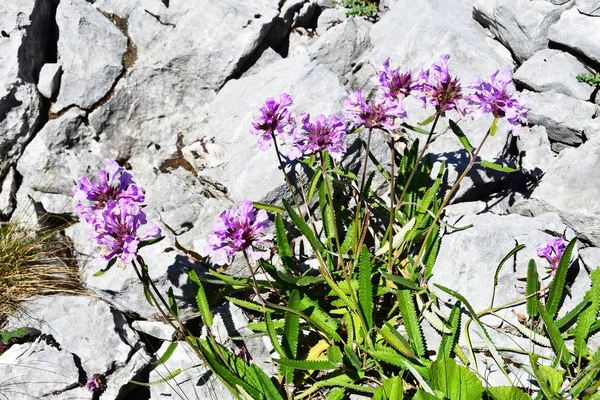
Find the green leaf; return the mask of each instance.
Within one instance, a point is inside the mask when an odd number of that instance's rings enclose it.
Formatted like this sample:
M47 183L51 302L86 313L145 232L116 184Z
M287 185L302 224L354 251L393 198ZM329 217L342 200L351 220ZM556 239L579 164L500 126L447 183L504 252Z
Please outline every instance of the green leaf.
M397 367L404 368L406 365L402 357L399 353L388 347L383 347L377 350L367 350L368 354L378 360Z
M356 246L356 239L357 241L356 235L357 235L355 227L355 222L353 219L347 230L346 235L341 245L341 251L343 254L347 253L350 248L355 248Z
M175 298L172 287L170 287L167 294L168 296L168 300L169 310L173 316L175 316L179 317L180 315L180 311Z
M366 246L364 245L360 254L358 263L359 269L359 284L358 297L361 309L365 318L368 330L371 330L373 326L373 289L371 281L372 269L370 259L370 253Z
M442 335L442 338L438 352L438 357L443 357L450 358L451 355L454 348L457 343L459 334L460 326L461 309L460 308L460 301L457 301L455 305L454 305L448 318L449 323L451 328L451 331Z
M536 265L535 260L531 259L529 262L528 268L526 288L526 292L527 298L526 302L527 306L527 312L530 317L535 317L538 315L539 299L539 294L533 296L533 294L539 291L539 279Z
M403 287L410 289L414 291L418 291L421 289L419 285L414 282L400 276L391 274L385 271L381 271L381 275L385 278Z
M140 249L147 246L155 244L161 241L166 237L162 236L160 237L147 239L138 244L138 249Z
M418 125L423 126L429 125L429 124L433 122L436 116L436 114L434 114L423 121L418 123Z
M412 400L439 400L438 398L420 389L418 389L416 394L413 396Z
M412 295L408 290L399 290L398 295L399 306L403 319L403 323L407 333L413 344L417 355L421 357L425 355L426 351L425 345L418 319Z
M160 379L149 383L136 381L134 380L130 380L129 383L131 383L142 386L149 387L153 385L165 382L175 377L181 373L182 371L181 369L177 369Z
M434 286L458 299L464 304L476 325L480 333L482 338L495 361L499 368L506 374L506 366L504 362L487 331L481 321L478 317L477 314L464 296L457 292L438 284L434 284Z
M503 266L508 259L509 259L519 251L525 247L525 245L523 244L519 244L516 246L508 253L506 255L501 261L497 267L494 275L493 284L493 290L491 304L489 308L493 308L493 303L495 295L495 290L498 283L499 274Z
M268 335L273 346L277 353L282 357L288 357L285 351L279 342L271 316L271 312L267 311L265 314L265 321Z
M591 273L590 278L592 282L591 288L586 292L584 300L591 303L590 307L585 310L578 316L575 334L574 348L576 357L586 357L589 353L586 342L592 325L598 318L598 314L600 307L600 268L597 268Z
M294 369L303 370L333 370L337 368L337 365L327 360L295 360L285 359L273 359L274 362L282 366L289 367Z
M335 387L329 394L326 398L325 400L343 400L345 395L345 389L340 387Z
M554 322L559 330L563 331L563 327L570 325L586 308L592 304L589 300L584 299L575 307L561 318Z
M327 359L333 364L337 365L337 366L341 365L343 360L343 356L341 351L339 347L335 346L334 346L327 348Z
M529 355L530 362L530 366L532 370L532 374L536 379L541 391L548 400L562 400L564 399L560 396L548 386L548 382L546 377L542 373L539 368L538 363L539 356L534 354Z
M425 270L425 277L428 278L432 275L433 268L437 258L438 253L441 240L439 233L440 229L439 225L436 225L433 229L431 237L427 246L424 258Z
M282 344L288 357L295 359L297 355L297 349L299 337L299 316L293 313L287 312L285 318L284 332ZM300 293L295 289L290 296L288 307L299 311L300 303Z
M244 300L243 300L228 296L225 296L226 299L236 305L240 307L259 312L262 312L266 309L262 305L250 301ZM273 309L267 306L266 308L269 311L273 311Z
M577 240L575 237L567 246L565 251L562 256L558 266L556 270L555 275L551 283L546 304L546 308L551 319L554 319L559 309L559 306L563 297L565 288L566 278L569 266L571 262L571 255Z
M0 343L8 344L8 343L11 339L18 338L26 336L30 332L29 328L25 327L21 327L10 331L8 332L0 332Z
M472 400L481 399L484 389L479 378L466 368L457 364L453 359L444 357L433 362L429 368L430 372L431 382L432 389L442 392L446 398L454 400Z
M531 397L524 392L520 389L514 386L500 386L496 387L491 387L487 389L488 392L494 400L531 400Z
M351 365L358 371L362 371L362 366L361 361L350 345L346 345L344 348L344 354L350 362Z
M493 170L499 171L502 172L510 173L520 171L517 169L513 168L496 163L485 160L480 160L479 163L484 166Z
M356 180L357 178L355 174L350 171L345 171L337 167L332 169L328 172L331 172L344 177L349 178L352 180Z
M594 393L598 389L597 387L594 389L595 384L592 384L597 377L600 371L600 350L598 350L594 356L592 362L582 371L580 371L579 375L572 381L570 392L574 399L581 394L583 394L582 399L587 400L588 398L585 394L590 391L590 387L592 388ZM596 385L597 383L600 381L596 381Z
M491 126L490 127L489 132L491 137L495 136L496 133L498 128L498 118L495 118Z
M195 294L197 305L204 323L209 329L213 326L213 316L208 303L204 289L203 285L195 271L191 268L188 272L188 275L192 284L192 288Z
M247 324L247 328L253 331L258 332L267 332L267 327L266 322L262 321L257 321L259 322L255 322L249 323ZM284 328L285 324L285 320L274 320L272 321L273 327L276 331L281 330Z
M172 355L177 347L179 343L180 342L171 342L161 357L156 361L152 364L159 365L165 363Z
M265 395L266 400L283 400L283 398L267 374L261 369L257 366L253 364L250 367L256 375L260 384L261 389L261 393Z
M278 213L282 213L285 212L285 209L281 207L270 204L258 202L253 202L253 206L257 209L261 209L267 211Z
M109 270L113 267L116 262L118 258L118 257L115 256L109 261L105 269L102 269L93 274L93 277L98 277L103 275Z
M379 331L383 338L393 347L400 352L406 356L415 360L419 358L415 355L408 342L389 322L385 322L383 327Z
M290 272L295 270L295 264L292 252L289 244L288 239L283 220L280 214L276 214L275 219L275 226L277 247L279 255L282 261L284 267L286 271Z
M463 146L469 153L473 153L473 147L464 133L457 123L452 120L449 120L449 125L453 133L456 135Z
M553 348L557 356L559 356L566 365L569 365L571 361L571 357L569 352L565 345L564 340L561 334L554 321L551 317L546 308L541 305L539 307L539 313L545 326L546 331L549 337Z
M397 376L385 380L383 384L376 391L372 398L374 400L403 400L403 382L401 378Z
M140 263L141 276L142 280L143 291L145 298L149 305L153 306L152 296L150 292L149 286L150 284L150 279L147 265L143 263Z
M556 393L560 393L564 379L563 375L565 370L558 370L549 366L539 365L539 374L540 378L544 379L548 384L550 389Z
M307 275L307 276L300 277L296 283L296 285L301 287L314 285L322 283L326 280L321 276L313 276Z
M284 205L294 224L307 239L315 253L323 254L325 250L323 246L317 239L314 233L305 221L297 214L286 200L282 199Z
M309 188L307 196L307 202L311 202L313 198L319 183L322 177L322 174L321 169L316 169L318 170L315 170L309 184Z
M334 214L330 205L328 201L327 194L326 183L324 180L319 186L319 202L325 234L328 240L328 244L332 243L335 238L335 233L336 229L335 224L336 223Z

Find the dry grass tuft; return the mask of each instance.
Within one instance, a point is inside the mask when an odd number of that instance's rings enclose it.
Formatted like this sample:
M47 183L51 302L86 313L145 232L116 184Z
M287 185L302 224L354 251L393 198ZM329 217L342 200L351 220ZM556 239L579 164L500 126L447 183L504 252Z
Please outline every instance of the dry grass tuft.
M47 229L39 231L35 231L16 222L0 223L0 323L15 312L21 302L30 298L35 295L42 295L59 293L86 294L78 276L78 269L67 241L61 237L58 229Z

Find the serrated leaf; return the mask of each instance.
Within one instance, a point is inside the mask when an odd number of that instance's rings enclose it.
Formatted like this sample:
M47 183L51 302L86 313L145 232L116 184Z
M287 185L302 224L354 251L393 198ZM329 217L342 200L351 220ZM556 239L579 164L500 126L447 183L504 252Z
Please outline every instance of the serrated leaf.
M493 170L499 171L502 172L511 173L519 171L518 169L513 168L496 163L485 160L480 160L479 163L484 166Z
M355 174L350 171L346 171L336 167L332 169L328 172L332 172L340 176L347 177L345 178L349 178L352 180L356 180L357 178Z
M458 138L461 143L466 150L471 153L473 152L473 147L468 139L460 127L459 127L457 123L452 120L449 120L449 125L452 131Z
M572 252L577 240L575 237L567 246L563 254L556 270L555 275L551 283L546 304L546 308L551 319L554 319L558 311L565 289L566 276L570 265Z
M530 317L535 317L538 315L539 299L539 294L533 295L533 294L539 291L539 279L536 265L535 260L531 259L528 265L528 269L526 287L526 292L527 298L526 302L527 308L527 312Z
M380 387L376 391L372 398L374 400L403 400L403 382L401 378L397 376L390 378L386 379Z
M555 323L548 312L546 308L541 305L539 307L539 313L541 318L544 323L546 331L549 337L553 348L557 356L559 356L566 365L569 365L571 361L571 357L569 352L565 345L564 340L559 330L556 326Z
M144 263L140 263L140 268L141 276L143 291L145 298L149 305L153 306L152 295L151 296L149 285L150 287L150 279L148 270L148 266Z
M295 270L295 265L292 252L289 243L283 220L280 214L276 214L275 219L275 224L276 238L278 253L282 261L284 267L286 271L290 272Z
M291 358L295 359L297 355L297 349L300 331L299 328L299 316L293 313L287 312L285 317L285 321L282 345L286 351L288 358ZM290 296L288 307L299 311L300 305L300 293L295 289Z
M585 294L584 300L592 304L578 316L575 332L574 348L576 357L586 357L589 353L587 346L587 338L593 323L598 319L598 314L600 307L600 268L597 268L591 273L590 278L592 282L591 287Z
M460 320L461 314L460 305L460 301L457 301L455 305L454 305L448 318L448 322L451 328L451 331L442 335L442 338L438 352L438 357L443 357L450 358L453 350L458 340L459 333L460 329Z
M393 347L400 352L406 356L415 360L419 358L415 355L408 342L392 325L387 322L385 322L383 327L379 331L383 338Z
M488 392L494 400L531 400L531 397L524 392L520 389L514 386L500 386L496 387L491 387L487 389Z
M344 239L341 245L341 251L343 254L347 253L350 248L355 248L356 244L356 235L355 222L353 219L348 228Z
M212 327L213 321L213 316L208 302L206 296L203 285L195 271L191 268L188 272L188 275L192 284L193 292L194 290L197 305L201 315L202 319L206 325L209 329Z
M177 347L179 343L180 342L171 342L161 357L152 364L159 365L165 363L172 355Z
M253 205L256 209L260 209L271 212L277 213L281 213L285 212L285 209L281 207L266 203L264 203L253 201Z
M340 387L337 387L332 390L328 395L325 400L343 400L345 395L345 389Z
M266 309L262 305L249 301L235 298L229 296L225 296L226 299L232 303L240 307L259 312L262 312ZM273 309L268 306L265 307L269 311L274 311L274 309Z
M402 357L399 353L392 349L387 347L385 348L381 348L377 350L367 350L368 354L375 358L388 364L402 368L406 365Z
M491 303L489 308L493 308L493 303L495 295L496 286L498 285L499 274L506 261L509 259L519 251L523 249L526 246L523 244L518 244L518 245L514 247L511 251L508 252L498 265L495 271L493 282L493 287L492 298Z
M393 249L397 249L405 238L408 232L410 232L414 227L417 219L412 218L409 222L402 227L393 237L392 244ZM385 242L387 243L382 244L380 249L375 252L375 256L380 256L385 253L389 251L389 242Z
M564 379L563 374L564 376L564 370L560 370L553 368L549 366L540 365L538 366L539 372L539 376L547 382L549 386L550 390L554 391L556 393L560 393Z
M288 213L294 224L307 239L309 242L312 248L316 253L323 254L324 250L323 246L317 239L314 233L305 221L297 214L286 200L282 198L282 201Z
M421 357L425 355L426 350L424 341L418 319L412 295L409 290L399 290L398 295L399 306L403 319L403 323L407 333L414 346L417 355Z
M170 286L167 293L168 297L168 303L171 314L178 317L180 316L180 311L176 300L174 295L173 288L171 287Z
M283 400L283 398L275 386L272 381L266 373L255 365L251 365L250 369L251 368L256 375L258 379L260 386L261 392L266 398L266 400Z
M283 348L279 342L271 316L271 312L266 311L265 314L265 319L266 329L270 340L273 347L276 351L281 357L287 357L285 350Z
M403 287L410 289L414 291L417 291L421 289L419 285L414 282L400 276L391 274L385 271L381 271L381 275L385 278Z
M351 365L358 371L362 371L362 364L358 356L354 351L350 345L346 345L344 348L344 356L346 356L350 362Z
M251 330L257 332L267 332L267 327L266 322L262 321L260 321L256 322L248 323L246 327ZM285 324L285 320L274 320L272 321L273 327L276 331L281 330L284 328Z
M359 257L358 265L359 267L359 284L358 297L362 313L364 315L368 330L371 330L373 326L373 289L371 281L372 269L370 258L370 253L366 247L363 247Z
M586 308L592 304L592 303L585 299L582 301L570 311L562 317L555 322L556 325L559 330L563 331L563 328L571 324Z
M115 256L110 260L109 261L106 267L106 268L100 270L93 274L93 277L98 277L103 275L113 267L116 262L118 258L118 257Z
M454 400L474 400L481 399L484 389L480 379L466 368L457 364L453 359L444 357L433 362L430 367L431 389L443 392L446 398Z
M435 225L433 229L431 237L429 240L429 245L425 248L427 249L424 257L425 271L425 276L427 280L432 274L433 268L436 261L440 245L441 239L439 233L440 229L439 225Z
M282 366L289 367L294 369L305 370L333 370L337 368L337 365L334 364L327 360L295 360L285 359L273 359L274 362Z
M322 173L320 169L316 169L309 183L309 188L307 196L307 202L311 202L313 198L320 181L322 177Z

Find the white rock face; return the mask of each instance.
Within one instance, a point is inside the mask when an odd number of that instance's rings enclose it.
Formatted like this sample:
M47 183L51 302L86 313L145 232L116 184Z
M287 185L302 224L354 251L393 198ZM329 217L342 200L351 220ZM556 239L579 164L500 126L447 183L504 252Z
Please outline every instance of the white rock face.
M579 237L590 242L596 247L600 247L600 204L597 200L600 195L600 181L594 169L600 159L600 137L595 137L577 148L565 150L563 155L547 173L537 188L533 190L530 198L516 204L513 208L513 212L530 215L539 215L546 212L557 212L565 224L574 230Z
M600 61L600 42L597 35L600 30L600 18L591 17L580 13L578 9L574 7L562 14L560 19L549 31L548 36L549 40L565 46L573 52L585 56L598 64Z
M89 109L109 92L123 71L123 56L127 49L127 38L108 17L101 13L85 0L64 0L59 4L56 15L56 23L58 27L58 58L63 67L64 71L61 82L60 92L56 101L52 108L52 112L58 112L67 107L73 105L83 109Z
M52 99L58 92L60 85L60 80L62 73L62 65L55 63L45 63L41 69L37 86L38 90L44 97L48 99Z
M543 0L480 0L474 4L473 17L493 33L495 37L511 50L518 62L522 63L530 58L537 51L548 47L548 29L557 22L565 8L553 5Z
M576 5L578 10L583 14L591 16L600 17L600 5L597 1L593 0L575 0Z
M576 76L583 73L590 73L586 66L570 54L558 50L546 49L537 52L528 60L521 65L514 74L514 80L532 90L538 92L551 92L564 94L582 100L589 101L594 90L590 85L577 81Z

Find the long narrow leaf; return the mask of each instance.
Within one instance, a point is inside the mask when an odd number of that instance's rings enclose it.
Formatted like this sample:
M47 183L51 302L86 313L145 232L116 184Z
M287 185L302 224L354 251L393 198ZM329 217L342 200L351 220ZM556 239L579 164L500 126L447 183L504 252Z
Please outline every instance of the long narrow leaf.
M276 214L275 219L275 226L277 246L278 252L283 264L285 269L290 272L296 269L293 260L293 255L289 244L288 239L283 220L280 214Z
M526 302L527 306L527 312L530 317L535 317L538 315L539 299L539 294L535 294L539 291L539 279L536 265L535 260L531 259L528 265L528 269L526 287L526 292L527 298Z
M554 319L559 309L560 304L565 291L565 285L567 273L571 260L572 252L577 240L575 237L567 246L565 251L562 256L549 289L546 307L549 316Z
M451 331L443 335L438 353L438 358L443 357L450 358L452 352L458 340L459 333L460 329L460 318L461 314L460 305L460 301L457 301L455 305L454 305L448 318L448 322L450 325Z
M586 357L589 353L586 342L592 325L597 319L600 306L600 268L597 268L592 272L590 277L592 282L592 286L585 295L584 300L591 303L590 307L580 314L577 320L577 325L575 331L575 339L574 343L575 355L577 357Z
M489 308L493 308L493 303L495 295L496 287L498 283L499 274L506 261L509 259L519 251L525 247L525 245L523 244L519 244L516 246L510 251L506 255L501 261L497 267L494 275L493 284L492 300Z
M367 329L371 330L373 326L373 289L371 281L372 274L372 270L369 250L364 246L359 257L359 284L358 297L361 309L365 318Z
M299 337L299 315L287 311L285 318L284 332L282 344L288 356L288 358L295 359L297 355L297 349ZM293 309L298 310L300 306L300 295L298 291L294 290L291 295L288 303L288 307Z
M571 363L571 357L569 352L565 345L564 340L559 330L556 326L554 321L551 317L549 313L546 308L540 305L539 309L539 313L541 318L544 323L546 331L550 339L553 348L556 353L567 366Z
M416 353L421 357L425 355L426 349L424 340L419 323L412 295L408 290L400 290L398 293L399 306L403 319L403 323L405 327L407 334L411 340L415 348Z
M194 270L190 269L188 273L195 295L198 308L201 314L202 319L208 328L211 328L213 323L213 317L206 296L202 283Z

